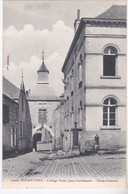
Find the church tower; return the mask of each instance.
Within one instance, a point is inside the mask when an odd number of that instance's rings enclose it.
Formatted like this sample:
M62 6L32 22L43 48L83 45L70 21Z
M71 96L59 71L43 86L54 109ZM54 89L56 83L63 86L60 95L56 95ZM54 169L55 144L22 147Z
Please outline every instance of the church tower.
M38 70L34 73L37 73L37 81L33 87L32 88L30 93L28 97L28 99L30 110L32 122L32 127L33 129L39 126L43 123L47 124L52 132L54 132L54 111L60 101L59 97L56 95L49 82L48 75L49 77L49 71L46 66L44 62L44 53L42 53L42 63ZM44 129L43 128L41 141L47 143L53 138L49 132L48 130ZM41 144L40 145L41 147Z
M48 77L49 72L45 65L44 60L44 51L42 54L42 63L38 71L37 70L38 78L38 82L36 83L41 84L49 84Z

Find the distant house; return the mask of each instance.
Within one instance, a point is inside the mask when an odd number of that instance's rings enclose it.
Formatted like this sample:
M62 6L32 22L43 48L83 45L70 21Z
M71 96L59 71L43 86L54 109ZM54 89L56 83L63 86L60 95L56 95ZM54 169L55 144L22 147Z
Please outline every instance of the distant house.
M18 88L13 84L5 78L3 78L3 155L9 156L11 154L17 152L27 152L32 150L32 140L31 142L32 133L31 116L30 118L29 106L26 97L24 83L22 79L22 81L20 89Z
M58 104L60 100L59 98L54 92L50 86L48 77L49 73L49 71L46 66L44 62L44 59L42 59L42 63L40 67L37 72L37 82L33 87L33 88L28 94L28 98L27 98L29 103L31 116L32 120L32 127L33 129L40 125L44 124L48 125L50 129L52 132L53 133L55 132L54 123L54 111ZM41 143L49 143L49 141L53 141L53 137L49 131L44 128L43 127L42 134Z
M62 70L64 74L65 92L64 90L65 105L64 103L65 114L64 145L64 149L72 150L79 149L81 153L89 149L93 149L95 144L94 139L95 135L98 134L100 138L100 149L117 149L122 147L126 147L126 74L126 39L127 32L126 23L126 6L114 5L96 18L80 18L79 10L77 19L75 21L74 26L75 34L71 45L66 57Z

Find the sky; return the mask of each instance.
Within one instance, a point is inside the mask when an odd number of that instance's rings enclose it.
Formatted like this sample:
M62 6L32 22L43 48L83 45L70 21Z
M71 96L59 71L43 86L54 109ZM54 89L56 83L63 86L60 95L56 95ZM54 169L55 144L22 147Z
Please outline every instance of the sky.
M64 86L62 81L63 77L63 73L61 71L63 64L71 43L74 35L74 22L76 18L77 13L77 9L80 9L80 17L95 17L103 12L109 8L114 4L121 4L125 5L126 1L120 0L116 1L108 0L105 1L101 0L97 0L93 1L89 0L59 1L49 0L43 1L33 0L29 1L25 0L13 0L6 1L4 0L3 5L3 68L3 74L7 79L13 83L18 87L20 87L22 71L23 68L24 80L26 90L31 89L31 91L33 87L37 82L37 71L41 65L42 59L42 52L44 49L45 64L49 71L49 81L52 88L58 96L62 94ZM7 70L7 57L9 54L9 70Z

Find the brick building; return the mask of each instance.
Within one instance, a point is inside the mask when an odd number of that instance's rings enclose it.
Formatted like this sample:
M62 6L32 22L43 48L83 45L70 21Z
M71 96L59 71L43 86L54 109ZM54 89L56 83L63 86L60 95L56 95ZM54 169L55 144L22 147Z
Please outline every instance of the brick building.
M32 150L32 143L31 139L32 135L32 129L31 120L28 103L26 99L25 89L23 79L22 81L20 89L18 88L10 82L5 78L3 78L3 154L7 156L10 154L17 152L27 152Z
M50 130L54 132L55 128L54 127L54 111L56 108L60 100L59 97L58 98L52 89L51 89L48 78L49 72L47 68L44 63L44 59L43 58L42 63L38 71L37 72L38 78L37 82L33 88L29 93L28 95L28 99L32 121L32 127L33 129L42 124L46 124L52 129ZM42 137L41 141L44 143L48 143L52 138L50 131L49 131L44 128L43 127L42 133Z
M65 87L64 96L65 100L64 109L65 120L64 137L65 146L64 149L71 150L77 149L81 152L85 152L85 150L89 150L94 148L94 138L97 133L100 138L100 149L116 149L126 146L126 80L126 6L114 5L96 18L84 18L80 19L80 14L78 10L78 16L74 24L75 34L69 50L62 68L62 72L64 73L64 79Z

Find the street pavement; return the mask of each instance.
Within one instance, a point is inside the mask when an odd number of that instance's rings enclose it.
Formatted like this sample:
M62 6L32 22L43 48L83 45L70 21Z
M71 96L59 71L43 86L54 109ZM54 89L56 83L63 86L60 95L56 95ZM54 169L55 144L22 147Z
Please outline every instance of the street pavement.
M91 178L89 177L101 178L106 177L116 179L119 177L123 177L125 175L126 169L126 155L124 154L98 155L98 154L87 156L80 156L65 158L61 158L47 159L50 154L49 152L33 152L18 156L17 157L3 160L3 165L2 163L3 171L3 181L9 179L26 179L30 178L34 179L39 178L62 178L64 177L69 178L73 177L78 178Z

